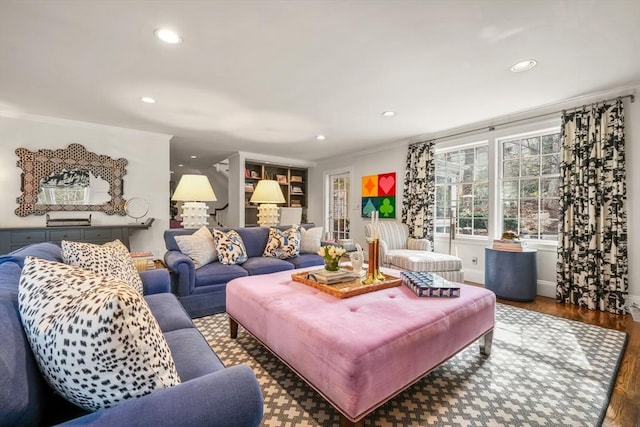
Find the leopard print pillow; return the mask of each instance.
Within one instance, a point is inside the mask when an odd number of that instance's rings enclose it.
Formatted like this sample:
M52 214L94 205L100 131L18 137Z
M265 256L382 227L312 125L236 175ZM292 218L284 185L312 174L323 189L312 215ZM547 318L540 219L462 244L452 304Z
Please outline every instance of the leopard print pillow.
M180 381L169 347L156 320L142 296L122 280L103 276L72 266L27 256L20 279L18 300L22 323L39 367L48 383L63 397L86 410L93 411L112 406L126 399L143 396L157 390L177 385Z
M214 237L216 244L216 251L218 255L218 259L221 264L243 264L247 259L247 253L241 237L236 231L231 230L226 233L216 229L214 229Z
M69 241L63 240L61 244L63 261L64 263L82 268L101 275L115 277L123 280L139 292L143 294L143 285L140 276L130 255L129 251L124 244L117 240L100 245L89 243Z
M264 251L263 256L268 257L273 257L283 259L294 257L300 254L300 248L301 234L297 225L295 225L284 231L271 227L269 231L269 239Z

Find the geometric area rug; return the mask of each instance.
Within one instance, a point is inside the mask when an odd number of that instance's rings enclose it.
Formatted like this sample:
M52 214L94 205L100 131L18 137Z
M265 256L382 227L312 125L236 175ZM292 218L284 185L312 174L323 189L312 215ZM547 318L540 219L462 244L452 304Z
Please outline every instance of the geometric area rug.
M441 366L370 414L364 421L367 426L600 426L604 417L627 339L625 333L497 303L496 321L491 356L480 356L478 343L474 343ZM264 396L264 426L339 426L339 413L250 335L240 327L236 341L229 338L228 317L224 313L193 320L226 366L245 364L254 369Z

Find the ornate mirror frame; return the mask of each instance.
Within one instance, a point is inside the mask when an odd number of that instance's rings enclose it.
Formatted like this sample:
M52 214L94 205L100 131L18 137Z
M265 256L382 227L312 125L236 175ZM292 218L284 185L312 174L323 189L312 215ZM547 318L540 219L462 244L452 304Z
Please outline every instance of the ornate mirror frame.
M42 215L51 211L100 211L110 215L125 215L125 201L123 197L123 177L126 173L127 160L123 158L115 159L105 155L98 155L88 151L81 144L71 144L65 149L59 149L55 150L43 149L33 152L23 148L19 148L15 151L20 160L17 161L17 166L22 169L21 189L22 195L16 199L19 206L15 211L15 215L23 217L31 214ZM89 171L95 176L104 180L109 184L108 194L112 199L104 204L88 205L77 205L37 204L40 185L42 179L56 173L60 173L64 169L85 169Z

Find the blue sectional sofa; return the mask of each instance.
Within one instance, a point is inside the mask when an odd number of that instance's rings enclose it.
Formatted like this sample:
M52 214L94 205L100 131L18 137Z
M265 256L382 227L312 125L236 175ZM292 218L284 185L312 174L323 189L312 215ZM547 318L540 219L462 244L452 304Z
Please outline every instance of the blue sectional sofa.
M226 284L233 279L250 275L256 275L316 266L325 264L323 258L315 253L302 253L295 257L282 260L275 258L262 256L269 238L269 227L240 227L234 229L241 237L247 252L248 260L240 265L225 265L216 261L196 269L193 260L181 252L174 236L193 234L197 229L169 229L164 232L164 238L167 251L164 257L164 261L172 273L172 289L192 318L218 313L225 311L225 296ZM314 224L302 224L305 229L312 228ZM289 228L281 225L282 230ZM225 231L230 230L225 228L220 230Z
M168 343L181 381L179 385L154 392L136 399L130 399L110 408L88 413L63 399L48 386L40 373L21 323L17 300L20 275L25 257L29 255L61 263L61 248L53 243L38 243L0 257L0 426L36 426L53 424L107 426L260 426L263 413L263 402L260 388L252 369L243 365L226 368L215 354L174 295L170 293L170 282L167 270L154 270L140 273L144 287L144 296Z

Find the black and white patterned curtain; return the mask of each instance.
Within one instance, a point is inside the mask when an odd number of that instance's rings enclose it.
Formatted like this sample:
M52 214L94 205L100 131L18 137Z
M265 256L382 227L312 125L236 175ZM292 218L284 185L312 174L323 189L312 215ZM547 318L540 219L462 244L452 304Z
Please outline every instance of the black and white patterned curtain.
M409 145L408 150L404 183L402 215L402 221L408 225L411 237L429 239L433 248L433 236L435 185L435 140L425 142Z
M563 142L560 170L561 179L560 192L560 226L558 250L557 284L556 301L574 304L585 308L621 314L625 313L625 301L628 291L627 226L625 207L626 201L624 127L623 103L619 100L613 105L595 105L567 114L563 114L562 136Z

